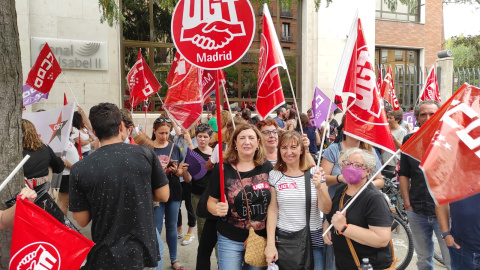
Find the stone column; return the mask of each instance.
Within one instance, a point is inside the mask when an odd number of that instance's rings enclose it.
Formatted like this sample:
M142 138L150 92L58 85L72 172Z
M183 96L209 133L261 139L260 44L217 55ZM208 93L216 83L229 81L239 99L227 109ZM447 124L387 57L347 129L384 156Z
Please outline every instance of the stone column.
M451 97L453 93L453 71L454 73L453 64L453 57L448 57L444 58L440 58L436 60L437 72L437 77L438 83L440 90L440 94L443 102L447 101Z

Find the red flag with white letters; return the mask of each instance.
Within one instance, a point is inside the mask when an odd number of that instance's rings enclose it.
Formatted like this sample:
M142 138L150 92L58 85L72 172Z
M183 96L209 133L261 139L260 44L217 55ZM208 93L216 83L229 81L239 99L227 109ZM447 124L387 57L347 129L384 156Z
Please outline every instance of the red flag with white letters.
M354 21L352 28L353 35L349 35L349 39L355 39L346 42L352 44L350 60L347 56L342 58L342 62L339 69L339 73L345 72L346 63L349 63L344 79L343 86L334 91L341 90L339 94L349 96L345 110L346 114L344 133L347 135L366 142L372 145L392 153L396 151L384 108L376 82L374 67L371 61L364 35L360 19L359 18ZM346 47L345 53L350 53Z
M141 102L147 100L149 97L158 92L161 88L160 84L141 55L141 50L139 50L137 61L128 73L127 78L130 94L130 103L133 107L137 106Z
M402 152L416 159L421 161L420 167L424 171L425 177L428 181L429 190L437 204L447 203L462 199L480 192L480 181L478 181L480 158L480 88L464 84L401 148Z
M434 65L433 64L428 74L426 81L422 90L420 93L420 99L421 101L430 100L435 100L441 102L441 100L439 88L437 79L436 72Z
M383 93L383 98L392 106L394 111L396 111L400 109L400 108L396 94L394 87L393 75L392 72L391 65L389 65L384 79L382 84L381 93Z
M34 65L30 71L27 79L25 84L30 86L36 90L42 93L48 93L51 89L55 80L62 71L55 57L48 44L49 43L45 43Z
M77 232L69 228L61 223L48 213L33 203L25 199L20 199L20 194L17 198L11 247L10 263L9 270L50 269L79 269L94 243Z
M256 109L259 114L263 119L270 113L285 103L282 87L278 71L278 67L280 66L287 70L286 64L275 29L267 4L264 4L263 9L263 19L259 59L257 93Z
M383 98L384 94L382 87L382 76L383 78L382 71L382 65L379 65L378 73L377 84L377 88L380 89L381 89L381 93L380 93Z

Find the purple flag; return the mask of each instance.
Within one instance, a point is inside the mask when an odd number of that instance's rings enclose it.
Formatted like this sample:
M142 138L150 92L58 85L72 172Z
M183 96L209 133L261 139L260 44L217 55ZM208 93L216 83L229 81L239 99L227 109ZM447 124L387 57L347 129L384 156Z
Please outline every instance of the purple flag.
M312 114L310 117L310 124L311 126L320 127L322 123L326 120L328 116L327 113L330 101L330 99L317 87L315 88L314 97L312 103ZM331 114L338 108L336 104L332 103L330 111L330 115Z
M48 99L48 97L49 93L43 93L39 92L30 86L28 85L24 85L23 88L23 106L25 106L30 105L39 101L40 101L41 98Z
M189 148L187 148L187 153L185 159L185 163L189 164L188 169L188 171L193 178L193 179L197 180L203 177L207 172L205 165L206 165L206 161L197 153Z
M407 122L411 127L413 129L414 129L416 121L416 119L414 115L414 114L413 110L412 112L404 113L403 118L403 120Z

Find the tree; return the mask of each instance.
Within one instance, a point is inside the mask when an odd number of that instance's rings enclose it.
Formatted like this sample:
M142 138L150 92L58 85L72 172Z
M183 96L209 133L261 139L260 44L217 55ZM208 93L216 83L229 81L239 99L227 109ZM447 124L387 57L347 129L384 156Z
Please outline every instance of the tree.
M1 151L0 158L0 181L4 180L22 159L22 148L21 144L22 134L21 130L22 98L22 68L21 57L15 0L4 0L0 2L0 42L0 94L0 113L4 119L0 125L0 147ZM8 269L10 252L10 245L12 229L0 231L0 269ZM5 201L12 198L23 186L23 174L21 170L5 189L0 192L0 209L5 209Z
M455 36L451 38L446 41L446 48L452 51L452 54L454 58L454 68L471 67L480 67L480 35L474 36L469 36L465 37L462 35L460 36Z

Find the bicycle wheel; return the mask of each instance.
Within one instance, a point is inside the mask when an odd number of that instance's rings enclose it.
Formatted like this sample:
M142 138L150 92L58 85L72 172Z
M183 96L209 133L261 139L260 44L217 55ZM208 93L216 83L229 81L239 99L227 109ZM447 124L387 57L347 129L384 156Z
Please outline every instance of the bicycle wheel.
M396 266L396 270L403 270L407 268L412 259L414 250L413 243L413 236L411 231L409 227L405 221L398 215L394 213L394 221L393 221L391 234L394 250L395 259L399 259Z

